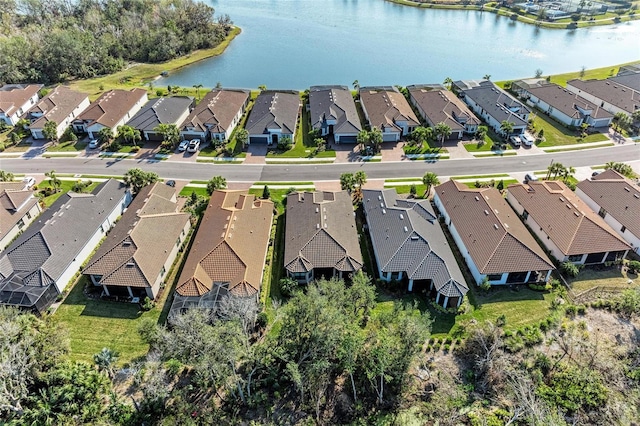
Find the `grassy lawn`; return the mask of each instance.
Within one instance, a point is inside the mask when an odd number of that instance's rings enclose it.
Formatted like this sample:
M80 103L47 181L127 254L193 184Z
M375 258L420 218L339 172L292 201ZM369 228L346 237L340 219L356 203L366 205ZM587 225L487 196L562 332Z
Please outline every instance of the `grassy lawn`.
M504 173L500 173L498 174L480 175L458 176L451 177L450 179L454 180L467 179L482 179L501 178L508 177L511 175Z
M634 61L629 63L599 68L585 70L583 76L581 76L581 71L577 71L561 74L551 76L550 81L566 88L566 82L570 80L579 78L584 80L591 79L603 79L615 76L619 70L620 66L638 63L638 61Z
M548 149L544 152L551 153L556 152L575 151L594 148L594 146L578 146L574 147L566 148ZM605 147L612 146L616 145L613 142L609 143L604 143L600 145L596 146L599 147Z
M545 141L539 143L538 146L543 147L578 144L578 132L568 128L539 112L534 119L534 126L537 132L543 128L544 132ZM606 135L599 133L591 134L582 140L582 143L597 142L609 140Z
M634 280L634 287L640 285L637 275L624 273L616 266L612 266L604 269L597 269L593 267L587 267L581 270L577 277L568 279L570 285L575 293L580 293L595 287L631 287L627 283L628 279Z
M12 145L12 146L6 148L4 152L8 153L15 152L25 152L31 148L31 142L27 142L26 140L22 140L21 142L16 145Z
M200 187L194 187L186 186L180 191L179 195L187 197L191 195L192 192L195 192L197 195L202 196L207 196L208 198L207 190L206 188Z
M421 145L417 145L411 146L407 144L403 145L403 150L405 154L441 154L449 152L446 149L438 147L431 147L429 143L426 142Z
M87 145L87 142L79 141L74 142L72 141L68 141L66 142L61 142L56 145L52 145L47 148L47 151L52 152L72 152L81 151L85 149Z
M292 149L284 152L280 152L276 150L269 150L266 157L295 158L335 158L335 150L329 149L315 154L316 144L309 136L310 124L309 112L306 111L306 108L302 108L301 118L299 119Z
M104 91L117 88L128 89L146 84L152 81L164 71L171 72L201 60L222 54L231 41L241 32L240 28L234 28L227 39L214 48L195 51L190 54L163 63L153 64L145 64L147 63L136 64L126 69L110 75L90 79L73 81L67 84L72 88L84 92L89 93L91 101L95 100ZM190 87L185 91L185 95L196 96L196 92L195 88ZM151 97L156 97L156 90L150 88L149 93ZM199 91L202 98L204 88Z
M46 207L50 207L58 198L72 189L75 183L74 181L70 181L62 180L59 192L58 192L47 197L40 198ZM44 178L46 179L38 185L38 189L44 189L42 188L53 187L48 183L48 178ZM98 184L96 181L87 188L86 192L91 192Z

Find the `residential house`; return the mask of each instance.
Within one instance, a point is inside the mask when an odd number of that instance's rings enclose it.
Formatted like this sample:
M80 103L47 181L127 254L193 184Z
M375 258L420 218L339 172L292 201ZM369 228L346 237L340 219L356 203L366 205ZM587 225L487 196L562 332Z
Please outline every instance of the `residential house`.
M161 124L174 125L178 127L184 122L194 105L194 98L185 96L175 96L173 97L163 97L149 100L126 124L140 131L141 136L146 140L163 140L163 135L154 130Z
M292 193L287 196L286 215L284 265L288 276L302 283L307 283L315 279L336 277L343 278L362 269L363 265L351 196L346 191L334 192L325 192L318 191Z
M441 214L461 254L478 285L486 281L493 285L543 282L547 282L555 266L496 188L470 188L461 183L451 180L435 187L434 203Z
M640 91L630 88L611 79L601 80L583 80L575 79L567 82L567 90L578 95L587 100L613 114L621 112L631 115L640 108Z
M44 85L34 84L27 85L19 84L9 84L0 87L0 121L4 121L7 125L15 126L23 116L39 99L39 92Z
M154 299L166 282L170 269L182 246L191 227L190 214L178 212L178 207L175 189L160 182L156 182L141 189L113 229L82 271L83 275L87 276L96 287L102 287L103 295L131 300Z
M446 308L459 306L468 290L467 285L429 201L400 198L394 189L384 190L363 190L363 206L380 278L386 281L397 280L405 282L408 286L408 291L429 291L435 298L437 303Z
M21 182L0 182L0 252L30 224L42 211L40 204L31 189L27 187Z
M511 91L515 92L518 96L522 96L530 89L547 85L550 83L544 78L530 78L528 79L524 79L513 81L511 84Z
M274 206L271 201L259 199L245 191L226 191L214 191L202 219L177 284L170 316L179 314L190 308L215 309L219 301L225 296L258 299L262 281L266 256L269 245Z
M561 181L529 181L529 184L513 184L508 187L507 199L512 207L552 255L560 262L568 261L577 264L597 264L624 258L631 247L596 213L591 210L581 199Z
M351 93L346 86L311 86L309 93L309 106L312 128L320 131L321 136L325 137L329 136L333 136L335 143L356 143L358 134L362 129L355 103Z
M33 139L44 139L44 127L47 122L51 121L57 123L57 137L60 138L76 117L89 106L89 99L87 94L75 91L65 86L59 86L54 89L27 112L26 118L31 122L29 126Z
M483 80L476 84L467 84L464 82L456 82L459 91L459 95L478 117L482 119L496 132L502 134L501 125L503 121L510 122L513 128L509 135L518 135L524 133L527 127L530 110L521 102L488 80Z
M366 118L369 123L371 128L376 128L381 131L385 142L398 142L400 138L409 134L413 131L415 127L419 126L420 122L402 93L400 93L396 87L386 86L382 87L367 87L361 88L359 92L361 105Z
M526 90L523 95L527 100L528 104L537 108L544 113L548 115L566 126L580 127L583 122L593 127L609 127L613 118L613 114L572 92L556 84L545 84L547 85L531 88Z
M110 128L115 134L119 126L123 125L139 111L148 99L146 90L139 88L135 88L130 90L119 89L115 89L105 92L78 116L73 122L73 127L76 132L83 132L88 134L90 138L97 138L101 128Z
M631 246L634 252L639 253L640 249L640 187L629 179L610 168L589 179L583 181L578 184L575 193L583 201L595 212Z
M131 201L130 193L123 184L113 178L100 184L89 194L78 194L70 192L61 196L53 205L46 210L12 243L8 246L0 257L0 304L10 305L40 313L44 312L58 296L63 292L84 263Z
M284 137L289 137L293 142L295 135L296 127L300 110L300 102L299 93L294 91L262 91L256 99L247 121L245 127L249 135L249 143L263 143L269 145L278 143L278 140Z
M453 92L440 88L422 85L407 86L410 96L411 102L422 116L427 124L431 127L435 127L438 123L443 122L451 128L450 139L461 139L464 134L475 134L480 123L477 118L464 102L459 99Z
M250 100L250 91L246 90L224 89L214 89L206 94L202 100L195 107L183 122L180 127L182 138L190 140L196 138L203 140L214 139L224 141L230 138L234 130L240 121Z

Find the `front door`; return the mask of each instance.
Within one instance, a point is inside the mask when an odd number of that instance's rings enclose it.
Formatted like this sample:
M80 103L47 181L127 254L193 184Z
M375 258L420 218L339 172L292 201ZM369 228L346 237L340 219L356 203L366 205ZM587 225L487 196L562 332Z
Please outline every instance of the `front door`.
M272 144L276 144L277 146L278 140L278 135L276 134L272 134L271 136L271 140Z

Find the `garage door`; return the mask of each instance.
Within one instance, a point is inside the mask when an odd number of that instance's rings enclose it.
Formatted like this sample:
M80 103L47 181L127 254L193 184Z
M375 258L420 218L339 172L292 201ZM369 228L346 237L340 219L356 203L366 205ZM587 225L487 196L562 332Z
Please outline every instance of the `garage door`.
M266 137L258 137L252 136L254 137L250 137L249 142L250 144L257 143L261 144L265 144L268 142L268 138Z
M338 142L341 143L356 143L357 141L357 136L340 136Z
M392 142L396 141L397 134L393 133L383 133L383 141L388 142Z

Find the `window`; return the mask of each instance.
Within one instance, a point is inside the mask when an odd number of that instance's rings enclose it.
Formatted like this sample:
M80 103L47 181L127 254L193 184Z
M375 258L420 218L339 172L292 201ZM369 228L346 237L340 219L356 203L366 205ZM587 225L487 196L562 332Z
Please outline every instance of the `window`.
M26 215L29 220L30 218L31 220L32 216L30 212L26 212Z
M105 232L104 227L102 224L100 227L100 232L103 233Z
M488 274L487 277L488 281L500 281L502 278L502 274Z
M571 262L579 262L581 261L583 256L582 254L577 254L579 255L571 255L568 257L568 261Z
M18 228L18 229L22 229L25 225L25 223L23 219L20 219L17 224Z
M161 277L165 275L164 274L166 273L166 270L164 266L163 266L161 270L160 275Z
M179 249L181 241L179 237L176 242L176 245Z
M620 232L623 233L626 231L626 226L623 225L621 228Z
M526 220L528 218L529 214L527 210L524 210L522 216L523 219Z
M605 209L601 207L598 213L598 215L602 217L603 218L605 218L607 213Z

